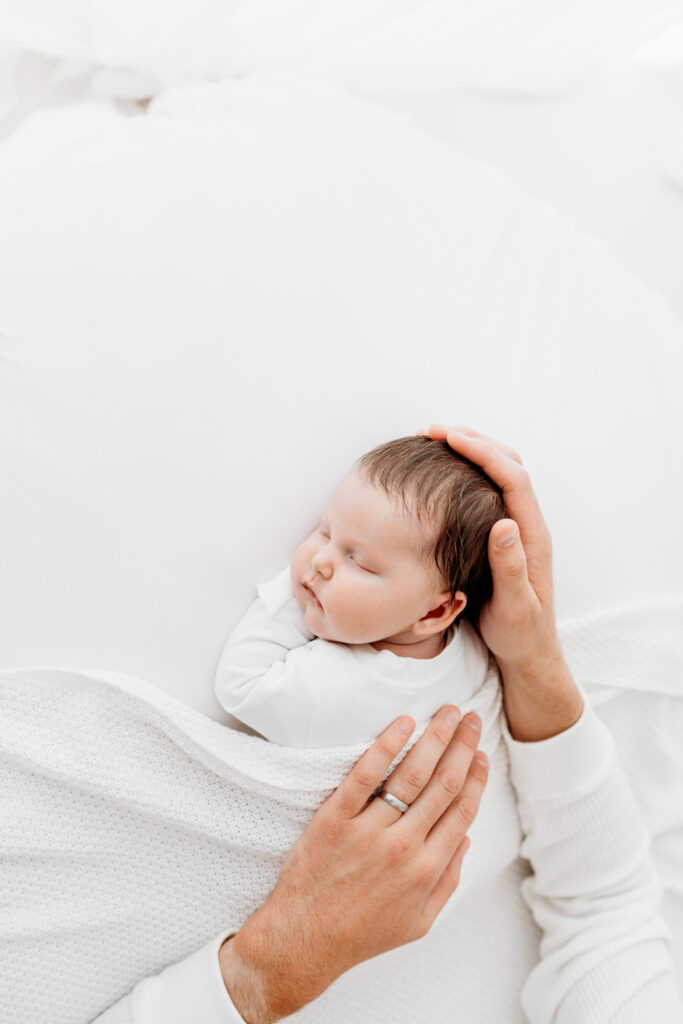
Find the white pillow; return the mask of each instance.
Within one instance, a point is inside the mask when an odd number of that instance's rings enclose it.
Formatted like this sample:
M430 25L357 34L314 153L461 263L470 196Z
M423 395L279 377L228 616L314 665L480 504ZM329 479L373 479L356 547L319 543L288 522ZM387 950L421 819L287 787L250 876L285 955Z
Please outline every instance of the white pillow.
M336 89L281 74L254 79L169 92L135 120L90 105L36 114L2 146L0 165L0 441L2 560L0 666L45 665L117 669L149 679L209 714L220 716L212 691L213 670L227 633L252 596L254 585L282 567L350 462L371 446L437 420L468 422L522 450L555 538L558 613L564 618L603 607L680 594L681 425L682 331L663 302L622 268L602 243L586 237L555 211L524 196L503 176L422 135L408 120Z

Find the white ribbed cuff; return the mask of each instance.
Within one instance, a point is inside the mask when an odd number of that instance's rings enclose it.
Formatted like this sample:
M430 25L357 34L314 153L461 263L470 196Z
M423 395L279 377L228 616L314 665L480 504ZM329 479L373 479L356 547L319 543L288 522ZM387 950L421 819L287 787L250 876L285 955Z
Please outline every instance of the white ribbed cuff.
M218 952L225 939L234 934L237 929L231 929L217 937L186 958L168 967L159 974L142 980L133 991L134 1020L143 1024L186 1024L190 1021L199 1021L203 1024L244 1024L244 1020L236 1010L225 987L219 965Z
M606 771L616 755L612 737L589 703L583 690L579 686L584 702L583 712L578 721L567 730L545 740L534 742L523 742L514 740L504 719L501 730L509 753L511 780L519 795L529 799L544 799L563 798L591 787Z

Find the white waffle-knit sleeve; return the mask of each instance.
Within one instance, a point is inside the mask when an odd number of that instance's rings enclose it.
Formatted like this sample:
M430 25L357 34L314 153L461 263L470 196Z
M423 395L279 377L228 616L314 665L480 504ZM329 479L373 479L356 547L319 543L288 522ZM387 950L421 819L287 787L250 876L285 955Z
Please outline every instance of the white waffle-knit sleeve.
M230 634L217 666L215 677L215 691L218 701L225 710L273 742L298 747L306 746L309 738L311 709L310 690L306 683L307 670L306 644L315 637L306 627L304 616L292 592L289 567L273 580L258 587L258 596Z
M669 944L670 932L659 913L661 891L649 854L649 837L633 794L617 759L616 749L610 733L587 702L584 694L583 716L569 730L543 741L528 744L514 740L504 724L503 731L510 758L510 773L517 795L524 839L520 851L531 863L533 874L522 883L522 894L542 932L539 963L532 971L522 991L522 1004L531 1024L640 1024L647 1019L662 1024L682 1024L683 1007L674 974Z
M236 1010L225 987L219 965L218 952L225 939L236 930L232 929L223 933L183 960L169 966L158 975L151 976L140 981L131 992L96 1018L91 1024L187 1024L191 1021L201 1024L244 1024L244 1020Z

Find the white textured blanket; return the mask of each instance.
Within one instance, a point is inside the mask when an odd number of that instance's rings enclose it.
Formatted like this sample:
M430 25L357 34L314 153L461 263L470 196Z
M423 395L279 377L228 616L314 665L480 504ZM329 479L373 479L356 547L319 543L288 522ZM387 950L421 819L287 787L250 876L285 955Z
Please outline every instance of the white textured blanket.
M192 952L213 936L243 921L270 890L285 854L318 805L357 758L362 747L295 751L233 732L135 678L109 673L36 668L0 673L0 732L1 796L0 883L3 894L0 935L5 982L0 989L0 1019L15 1024L86 1024L144 977ZM472 832L475 850L451 906L426 940L361 966L341 980L299 1018L326 1022L448 1020L456 997L466 1020L519 1021L519 989L536 959L536 928L518 890L528 867L518 854L520 836L500 733L501 698L497 678L493 672L465 710L476 707L485 723L481 746L491 754L490 789L509 792L509 817L488 818L485 803ZM579 679L612 731L654 837L654 851L667 889L665 913L678 937L675 953L681 963L683 884L675 872L683 857L680 736L683 723L680 677L681 606L638 610L639 629L633 629L627 611L581 620L564 630L567 649ZM495 992L478 990L475 973L454 968L453 955L465 927L476 930L479 915L493 901L501 902L500 934L487 936L488 945L501 970ZM625 666L639 666L617 689L614 671L614 636ZM41 984L43 977L60 978L59 986Z

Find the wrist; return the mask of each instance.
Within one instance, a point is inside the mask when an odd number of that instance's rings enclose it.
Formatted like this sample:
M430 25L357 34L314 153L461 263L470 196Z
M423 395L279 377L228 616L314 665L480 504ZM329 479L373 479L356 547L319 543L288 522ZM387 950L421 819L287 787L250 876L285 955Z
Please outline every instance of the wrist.
M514 739L524 742L537 742L551 737L565 731L578 721L583 711L583 699L566 662L558 641L535 658L522 662L499 662L502 680L505 711L511 735Z
M236 936L231 936L224 942L219 951L219 963L224 983L235 1009L247 1024L273 1024L278 1018L269 1010L266 988L263 978L257 967L242 956L235 942Z
M275 924L270 919L274 916L268 913L269 905L268 901L254 913L237 934L226 940L219 951L219 962L225 986L235 1007L247 1024L272 1024L295 1012L319 995L333 979L323 984L317 976L308 978L303 963L297 963L296 952L283 927L283 921L275 914Z

